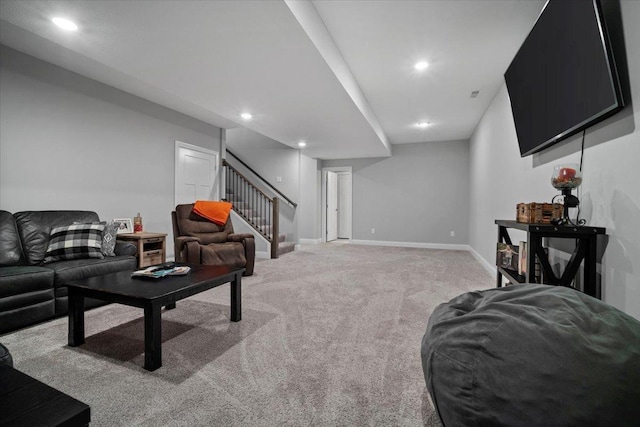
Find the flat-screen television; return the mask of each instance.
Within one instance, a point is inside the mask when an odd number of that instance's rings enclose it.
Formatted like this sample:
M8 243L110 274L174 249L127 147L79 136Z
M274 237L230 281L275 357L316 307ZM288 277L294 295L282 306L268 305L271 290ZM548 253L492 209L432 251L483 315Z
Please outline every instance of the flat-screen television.
M580 131L614 114L624 106L617 72L599 0L549 0L546 4L529 34L505 73L505 79L513 114L520 151L522 157L535 153Z

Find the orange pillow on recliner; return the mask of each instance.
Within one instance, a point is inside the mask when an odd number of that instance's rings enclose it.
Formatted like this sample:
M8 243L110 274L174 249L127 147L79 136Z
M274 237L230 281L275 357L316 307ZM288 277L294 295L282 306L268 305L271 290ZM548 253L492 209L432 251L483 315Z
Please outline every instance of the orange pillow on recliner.
M194 212L204 218L208 219L218 225L223 226L226 224L232 207L232 204L228 202L218 201L211 201L199 200L194 203L193 212Z

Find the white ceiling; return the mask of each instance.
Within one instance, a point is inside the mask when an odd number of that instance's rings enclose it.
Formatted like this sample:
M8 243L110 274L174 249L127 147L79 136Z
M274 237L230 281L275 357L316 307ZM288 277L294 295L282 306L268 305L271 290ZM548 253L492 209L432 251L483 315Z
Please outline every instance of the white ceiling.
M372 0L261 1L238 0L234 1L108 0L81 1L1 0L0 5L0 43L220 127L228 128L244 126L294 148L299 140L306 140L305 155L325 159L389 156L391 144L468 139L503 81L503 74L542 9L544 0L394 1ZM61 31L50 22L52 16L64 16L75 21L80 27L74 34ZM419 60L427 60L431 66L420 74L412 66ZM424 130L414 125L423 119L433 124ZM248 110L255 117L244 122L239 115ZM479 98L469 98L473 90L480 90Z

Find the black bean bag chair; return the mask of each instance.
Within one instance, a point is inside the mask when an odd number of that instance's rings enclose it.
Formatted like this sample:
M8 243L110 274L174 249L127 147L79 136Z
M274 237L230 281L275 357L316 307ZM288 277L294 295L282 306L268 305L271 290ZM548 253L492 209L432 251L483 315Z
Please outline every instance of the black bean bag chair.
M569 288L545 285L525 284L463 294L436 308L431 316L422 343L422 363L426 384L444 426L640 426L640 321L596 299Z

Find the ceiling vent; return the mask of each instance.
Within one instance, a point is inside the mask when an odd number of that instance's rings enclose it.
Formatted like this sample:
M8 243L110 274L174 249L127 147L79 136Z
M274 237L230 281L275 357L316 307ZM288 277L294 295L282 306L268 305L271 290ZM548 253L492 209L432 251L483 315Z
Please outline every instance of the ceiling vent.
M477 89L476 91L472 91L470 97L473 98L477 98L479 96L479 92Z

